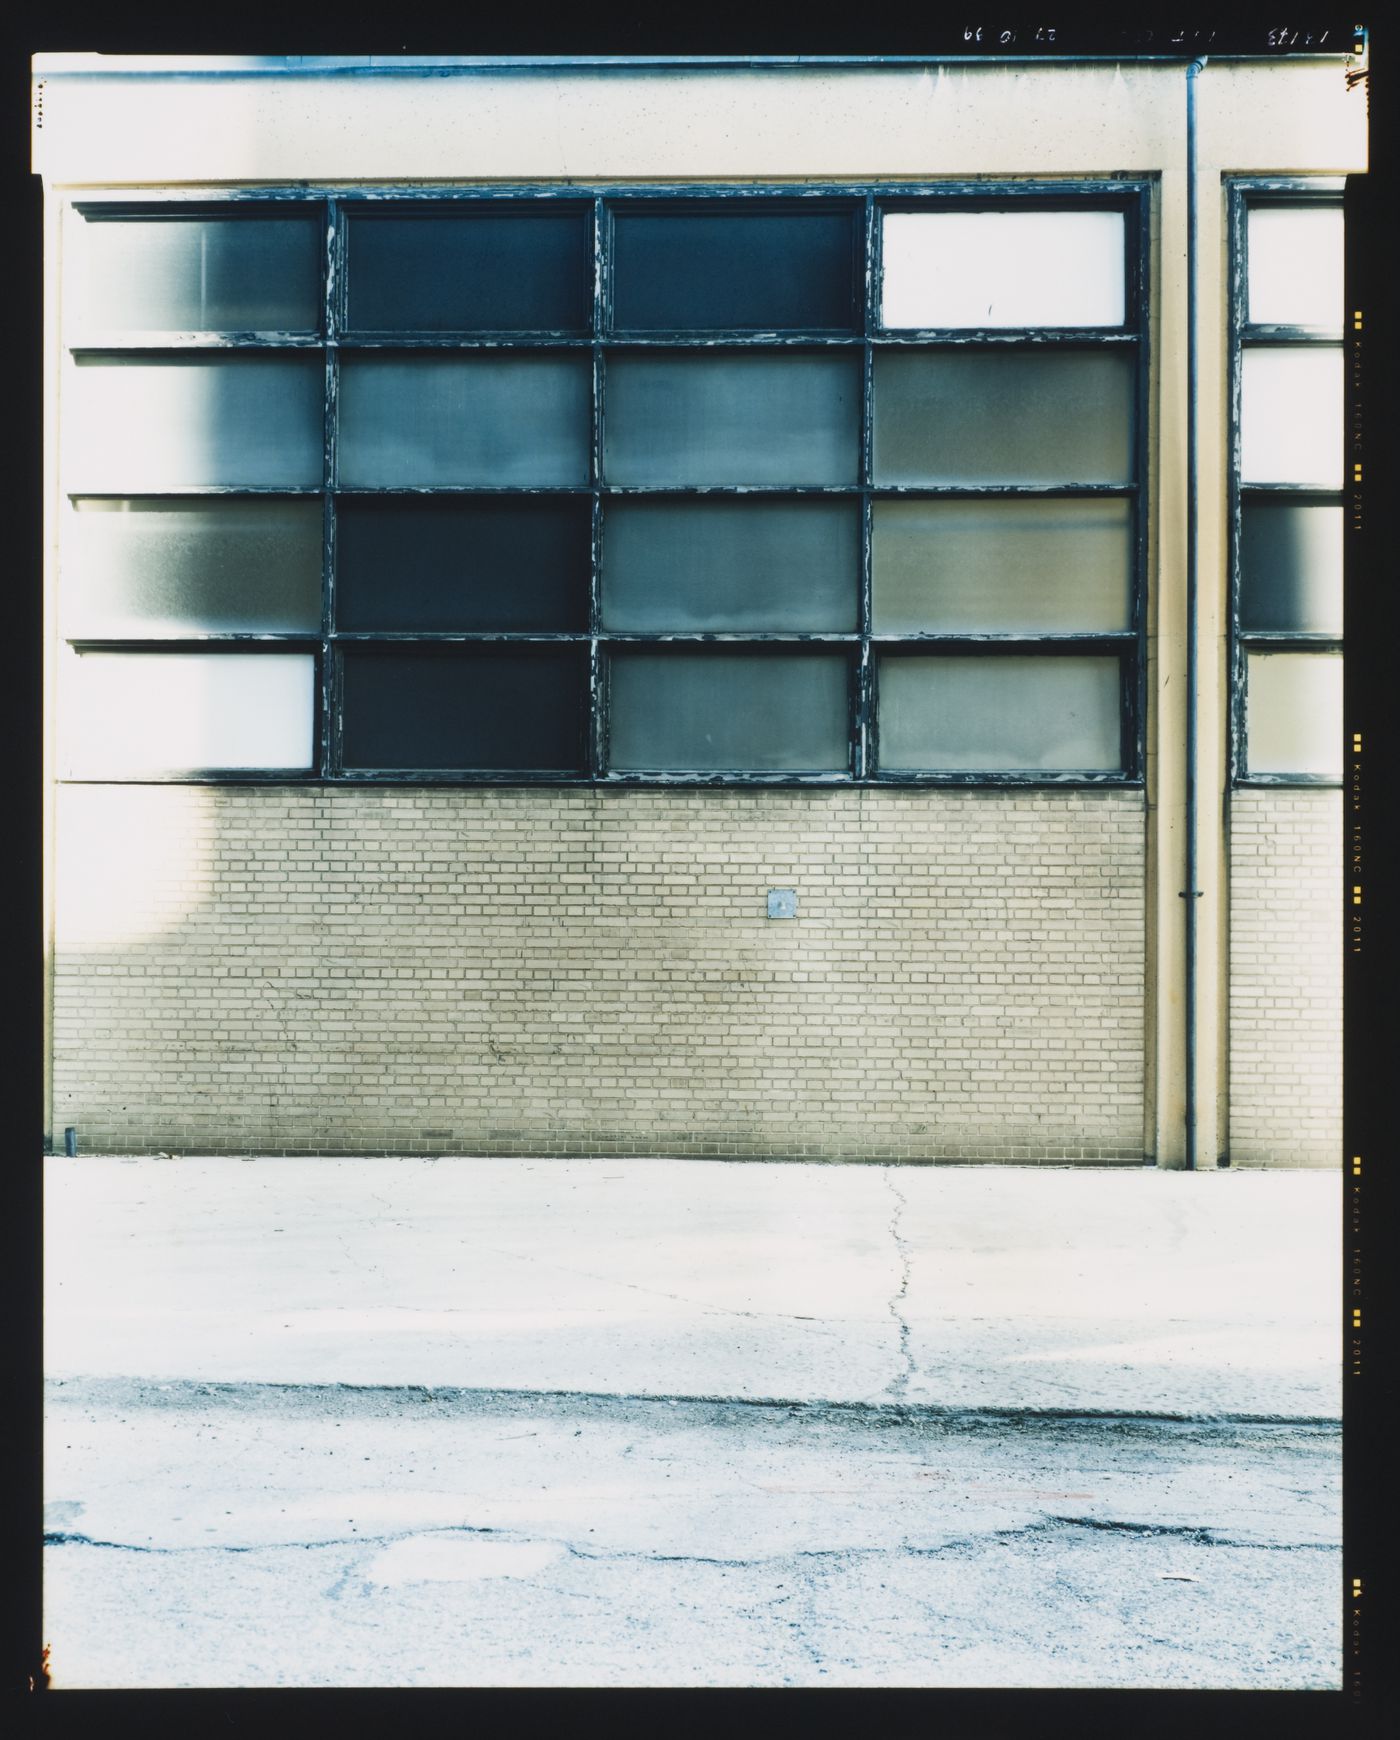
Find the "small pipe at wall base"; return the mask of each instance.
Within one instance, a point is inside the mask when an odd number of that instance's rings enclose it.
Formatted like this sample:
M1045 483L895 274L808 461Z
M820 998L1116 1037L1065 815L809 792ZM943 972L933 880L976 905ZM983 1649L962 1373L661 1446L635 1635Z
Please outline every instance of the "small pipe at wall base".
M76 1127L65 1127L64 1136L64 1150L67 1157L77 1157L77 1134Z
M1207 63L1204 57L1189 62L1186 79L1187 269L1187 570L1186 753L1185 786L1186 819L1185 962L1185 1169L1195 1170L1197 1141L1196 1066L1197 936L1196 905L1201 893L1197 888L1197 760L1198 610L1197 514L1198 464L1197 424L1199 392L1197 322L1198 207L1197 196L1197 79Z

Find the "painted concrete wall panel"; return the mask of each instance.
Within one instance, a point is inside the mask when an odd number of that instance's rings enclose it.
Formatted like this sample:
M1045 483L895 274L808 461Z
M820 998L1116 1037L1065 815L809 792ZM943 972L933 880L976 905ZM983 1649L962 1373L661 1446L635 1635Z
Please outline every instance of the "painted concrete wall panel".
M48 182L105 184L403 180L788 177L1073 174L1155 170L1183 160L1184 67L1177 65L1098 63L1033 67L991 64L850 71L640 72L617 69L398 76L386 74L46 78L33 160ZM1342 59L1263 64L1211 63L1202 83L1200 166L1230 171L1347 172L1365 167L1365 95L1346 91Z

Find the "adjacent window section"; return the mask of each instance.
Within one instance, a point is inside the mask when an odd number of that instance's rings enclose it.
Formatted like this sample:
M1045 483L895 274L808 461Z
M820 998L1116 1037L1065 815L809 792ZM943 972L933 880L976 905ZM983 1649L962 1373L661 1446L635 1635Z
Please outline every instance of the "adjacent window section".
M1140 776L1142 282L1141 186L890 192L876 187L691 193L656 190L249 195L195 205L79 202L66 214L60 604L76 738L70 777L489 781L1119 781ZM1328 623L1329 477L1318 474L1294 521L1249 514L1248 595L1260 624L1292 608ZM1278 396L1302 393L1291 336L1269 329Z
M1344 439L1343 286L1343 212L1337 195L1254 191L1245 184L1234 189L1234 236L1240 268L1242 317L1237 329L1240 437L1234 565L1236 612L1236 775L1247 780L1336 782L1342 775L1341 669Z

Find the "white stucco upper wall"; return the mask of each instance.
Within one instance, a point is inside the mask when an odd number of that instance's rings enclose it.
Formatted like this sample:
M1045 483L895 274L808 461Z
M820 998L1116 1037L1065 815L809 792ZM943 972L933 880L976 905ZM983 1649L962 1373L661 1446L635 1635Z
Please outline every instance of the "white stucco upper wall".
M206 185L223 183L691 180L1132 173L1179 167L1184 160L1185 66L1171 63L988 63L829 69L569 68L127 73L44 71L34 76L33 168L52 186ZM1346 88L1344 59L1210 62L1199 82L1199 163L1206 171L1346 174L1367 167L1366 87Z

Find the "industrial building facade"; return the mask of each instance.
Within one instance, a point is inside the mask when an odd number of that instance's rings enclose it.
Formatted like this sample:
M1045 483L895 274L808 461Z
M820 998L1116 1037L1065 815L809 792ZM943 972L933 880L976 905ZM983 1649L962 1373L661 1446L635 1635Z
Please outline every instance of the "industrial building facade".
M1142 1164L1331 1165L1340 1162L1344 176L1365 170L1365 101L1341 60L793 66L111 61L38 57L34 161L46 184L50 1135L99 1152L617 1154ZM1189 480L1188 283L1194 280L1198 384Z

